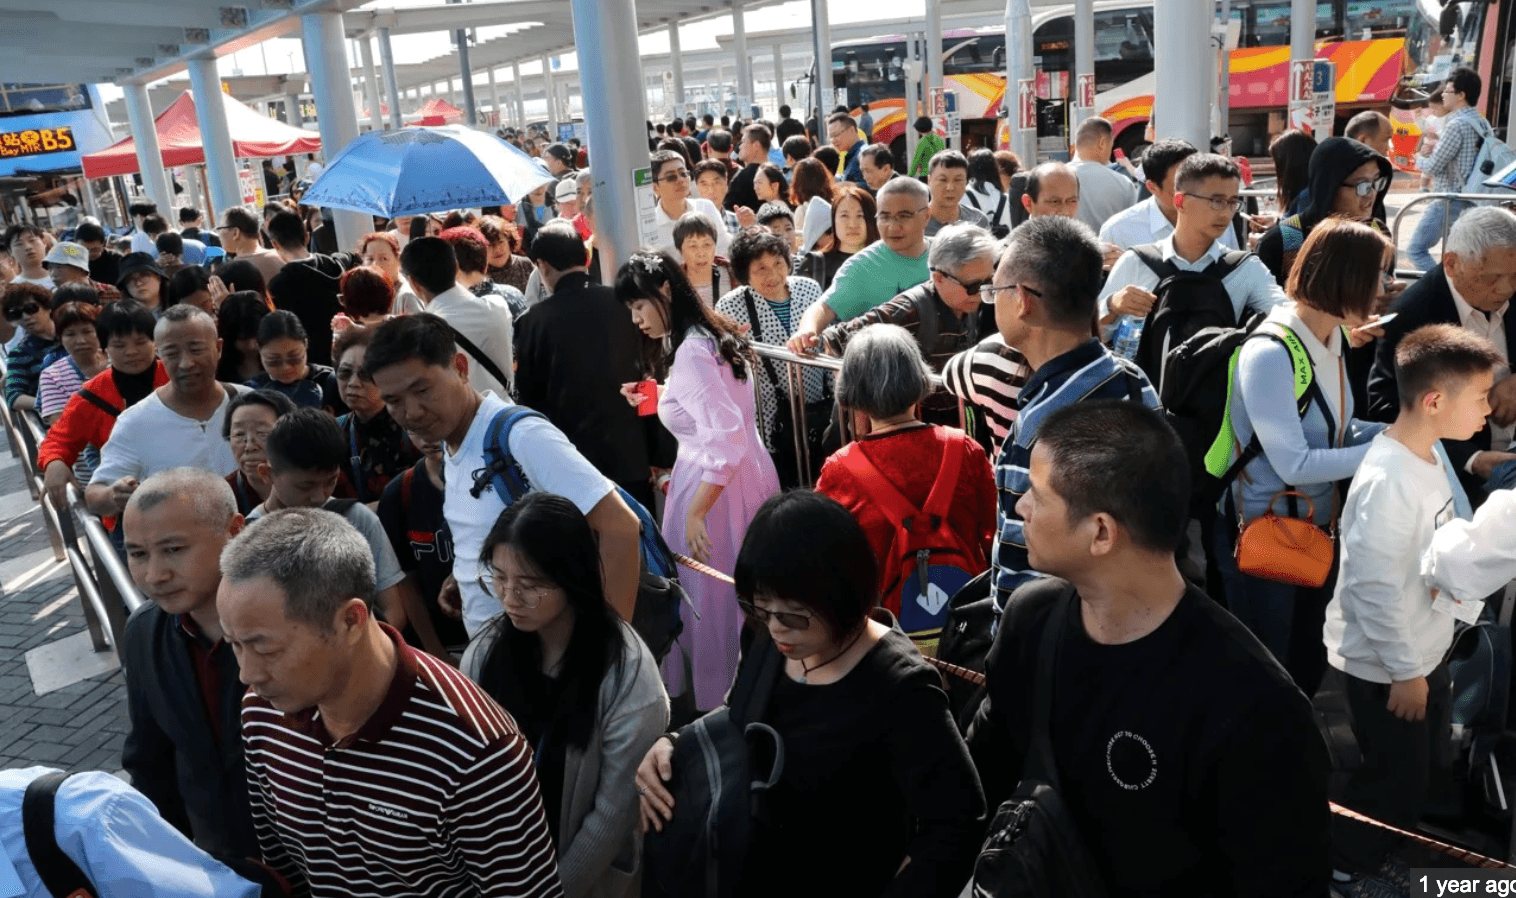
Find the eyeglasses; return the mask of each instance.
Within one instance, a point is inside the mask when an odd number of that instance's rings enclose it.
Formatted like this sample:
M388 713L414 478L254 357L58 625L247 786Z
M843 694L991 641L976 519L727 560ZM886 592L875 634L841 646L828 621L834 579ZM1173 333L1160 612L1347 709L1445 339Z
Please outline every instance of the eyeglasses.
M966 282L942 269L934 268L930 270L941 275L946 279L963 288L969 295L982 294L991 283L992 279L988 279Z
M689 172L681 169L661 176L655 179L662 182L671 184L689 180L690 176Z
M33 302L29 302L23 305L6 310L4 314L5 320L10 321L17 321L34 314L40 311L41 307L38 303Z
M1019 289L1039 299L1044 296L1043 292L1023 284L994 285L986 284L978 290L982 303L994 305L998 293Z
M809 630L813 616L809 613L776 611L759 607L751 602L739 599L737 604L744 615L765 626L772 620L777 620L783 628L793 630Z
M1388 179L1382 177L1370 181L1348 182L1341 183L1339 190L1352 190L1357 197L1362 198L1381 192L1388 184Z
M229 436L229 443L234 446L247 444L264 445L273 428L264 428L252 431L233 430Z
M893 214L882 212L875 214L876 222L881 228L891 223L901 226L907 226L930 207L924 206L913 212L902 212Z
M1230 197L1222 195L1202 196L1194 194L1179 192L1180 194L1199 200L1207 202L1212 211L1229 211L1234 214L1241 208L1245 201L1242 197Z
M476 577L476 582L483 591L498 598L503 602L513 593L518 603L528 609L536 609L544 596L552 587L545 584L526 586L519 584L513 586L501 584L504 578L493 570L487 575L482 574Z

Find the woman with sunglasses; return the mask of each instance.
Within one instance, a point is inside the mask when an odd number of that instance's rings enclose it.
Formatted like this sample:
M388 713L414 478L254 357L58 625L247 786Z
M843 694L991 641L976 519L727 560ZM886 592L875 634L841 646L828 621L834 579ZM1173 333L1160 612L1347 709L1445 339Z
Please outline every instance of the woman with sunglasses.
M1327 218L1342 218L1367 224L1388 237L1384 201L1394 172L1391 163L1366 145L1346 137L1333 137L1321 142L1310 154L1305 207L1299 214L1284 218L1259 238L1255 251L1281 287L1285 286L1294 260L1311 231Z
M657 250L670 253L682 261L674 236L674 229L684 215L696 211L709 219L716 234L716 256L728 256L731 238L727 231L721 212L710 201L698 196L691 197L691 175L683 155L671 150L659 150L651 155L651 170L656 201L654 215L657 234L651 245Z
M663 518L663 535L671 548L721 570L731 570L744 532L761 503L780 488L776 472L759 436L752 377L757 360L736 323L703 304L671 255L643 251L634 254L618 271L615 289L646 339L648 377L668 372L657 406L659 419L679 443ZM740 621L731 587L704 574L692 573L681 579L693 605L682 609L695 706L703 711L718 706L736 670ZM674 695L692 691L677 653L670 655L664 673ZM643 400L636 384L626 384L621 392L634 406Z
M667 725L670 710L654 659L632 628L606 602L599 573L599 555L593 530L574 504L560 496L533 491L505 509L483 542L480 585L503 603L504 611L481 630L464 653L460 669L508 710L531 747L566 898L604 898L637 895L641 877L637 795L630 785L639 761Z
M736 891L737 897L833 898L837 896L939 898L958 895L969 876L983 830L984 802L977 774L952 718L939 676L877 603L877 566L868 539L856 520L835 500L807 491L792 491L764 502L748 529L733 570L738 600L749 625L743 637L744 662L737 676L745 687L774 652L783 656L762 721L777 731L785 752L782 772L765 797L765 815L753 820L746 865ZM636 772L643 827L659 831L676 815L701 810L677 806L666 784L673 776L674 733L654 743ZM754 756L754 778L766 779L772 757Z
M30 410L36 407L40 375L45 366L63 355L50 312L51 293L49 289L25 282L13 282L5 287L3 301L0 305L6 322L20 328L25 335L7 352L4 384L6 404L16 410Z

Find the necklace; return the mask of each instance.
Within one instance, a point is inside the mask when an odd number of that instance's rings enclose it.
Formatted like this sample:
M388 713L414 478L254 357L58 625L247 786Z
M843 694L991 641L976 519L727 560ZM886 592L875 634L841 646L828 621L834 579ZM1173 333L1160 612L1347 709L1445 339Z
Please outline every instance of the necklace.
M799 661L802 668L802 675L795 680L803 685L808 683L808 675L812 672L836 661L848 652L857 642L867 630L866 625L864 630L855 635L843 649L828 659L813 666L807 666L804 660Z

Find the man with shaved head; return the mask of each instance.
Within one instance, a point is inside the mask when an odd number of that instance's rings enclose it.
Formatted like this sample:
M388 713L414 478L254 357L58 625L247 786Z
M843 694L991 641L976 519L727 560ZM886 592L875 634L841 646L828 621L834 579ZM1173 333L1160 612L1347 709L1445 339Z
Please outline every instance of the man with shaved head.
M136 586L150 601L135 612L128 621L124 643L130 730L123 749L123 765L136 788L150 798L166 819L208 853L238 858L258 856L247 790L240 725L242 687L237 659L224 641L215 603L221 580L219 561L223 548L244 526L231 488L222 477L205 469L180 467L151 475L134 491L126 505L123 525L128 566Z

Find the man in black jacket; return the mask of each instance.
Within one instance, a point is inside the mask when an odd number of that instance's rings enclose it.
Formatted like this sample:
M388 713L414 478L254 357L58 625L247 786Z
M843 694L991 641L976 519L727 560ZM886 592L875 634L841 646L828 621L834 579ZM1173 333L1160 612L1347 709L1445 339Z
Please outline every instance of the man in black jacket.
M604 476L620 485L647 508L653 507L646 421L622 398L621 385L642 379L641 346L644 338L612 288L593 284L588 273L583 242L568 222L552 222L542 228L529 253L551 296L528 310L515 325L516 392L519 403L543 413Z
M1496 465L1516 459L1516 454L1510 451L1516 415L1516 378L1511 377L1510 359L1516 356L1516 311L1511 300L1516 291L1516 214L1492 206L1472 209L1460 216L1447 237L1442 263L1404 291L1389 309L1398 316L1385 327L1385 336L1377 341L1376 357L1368 380L1368 419L1392 423L1399 411L1400 400L1395 377L1394 355L1401 339L1413 330L1431 323L1454 323L1490 339L1506 362L1496 371L1496 385L1489 394L1491 414L1485 428L1468 441L1442 441L1472 503L1477 507L1486 497L1485 482Z
M331 320L342 308L339 296L340 277L348 270L362 263L360 257L353 253L316 254L308 251L306 227L299 215L289 210L275 214L265 227L284 266L267 284L275 309L291 311L299 318L308 335L307 359L311 363L331 366L332 335Z
M152 800L163 816L207 852L221 856L257 857L258 849L249 806L240 722L241 701L246 689L239 680L239 665L230 647L224 642L215 603L220 581L219 557L223 548L244 526L232 490L222 478L202 469L177 468L149 477L133 494L124 513L125 548L133 581L150 601L129 618L124 642L128 710L131 728L123 749L123 766L135 787Z
M1092 400L1062 408L1042 420L1030 464L1030 488L1018 504L1032 567L1054 576L1029 582L1011 594L986 663L987 696L970 727L967 740L991 809L1009 798L1023 774L1047 784L1055 780L1084 847L1109 896L1167 895L1302 898L1326 895L1331 871L1328 858L1327 753L1308 701L1252 633L1179 575L1174 552L1186 529L1189 487L1184 448L1158 412L1126 400ZM1038 674L1044 648L1053 648L1048 707L1051 758L1026 765L1033 733ZM1045 646L1043 635L1052 620L1061 627Z

